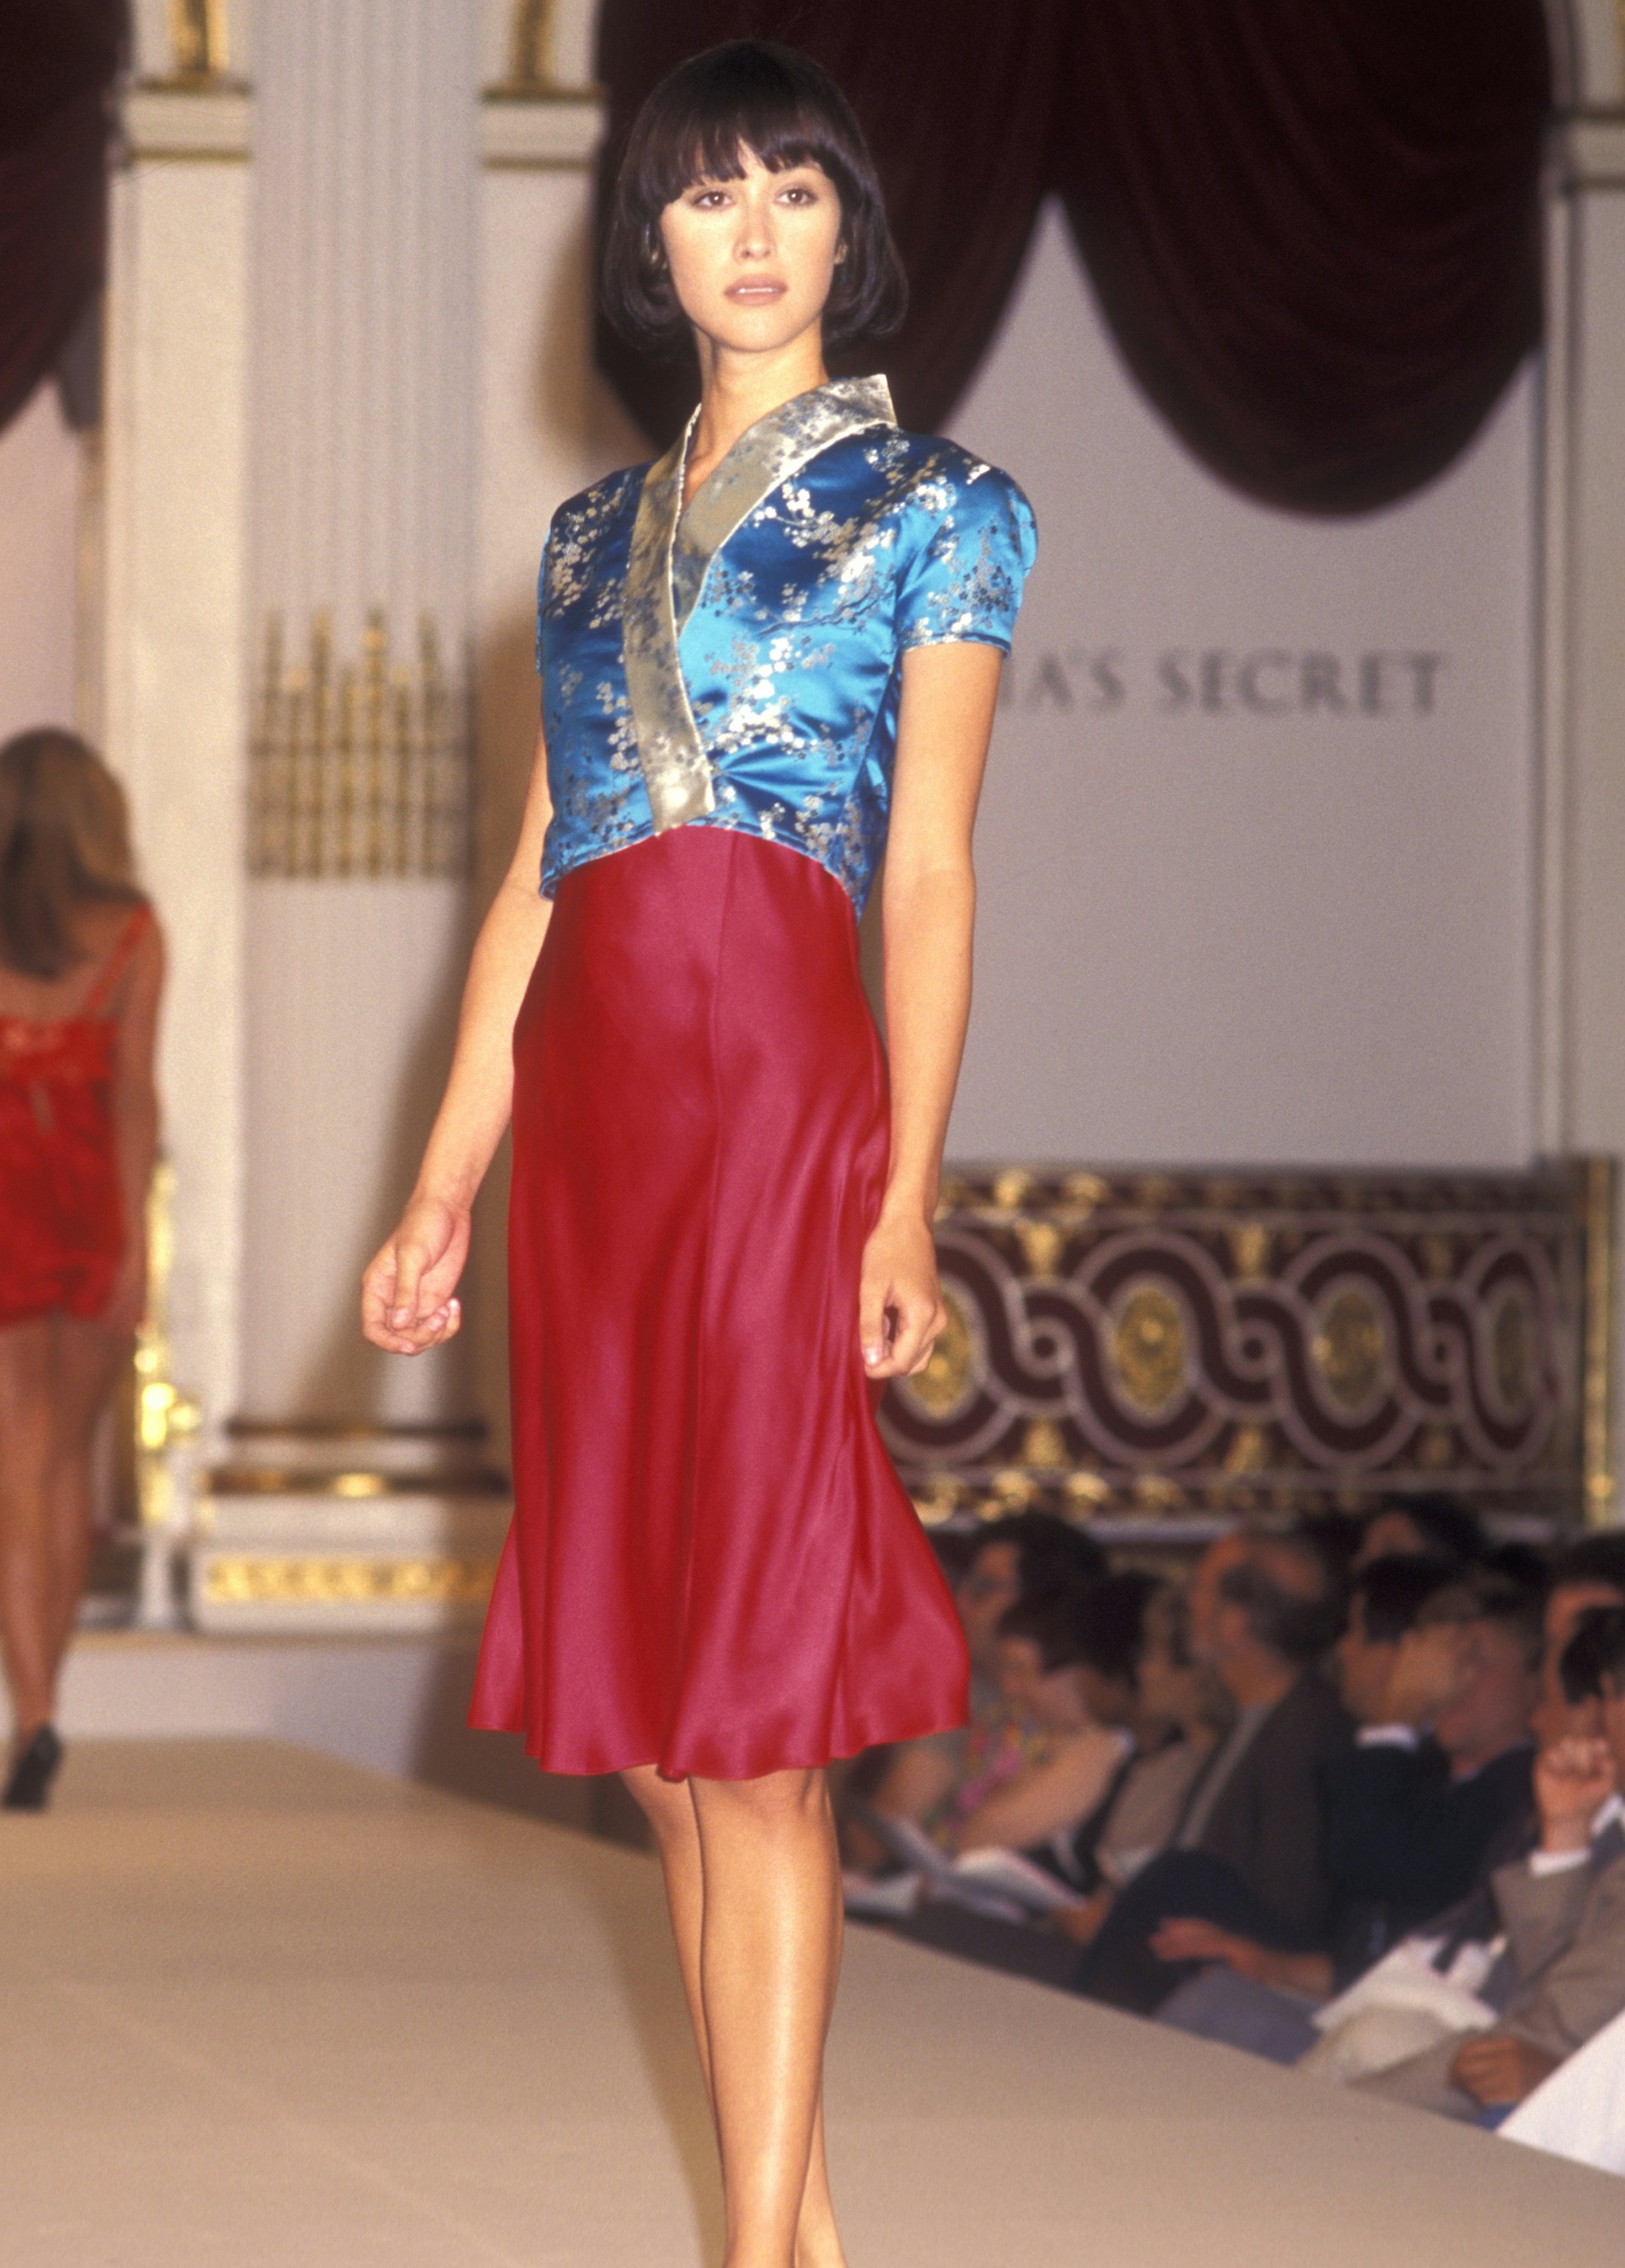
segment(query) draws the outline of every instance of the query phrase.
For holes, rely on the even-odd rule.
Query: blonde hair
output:
[[[135,880],[125,792],[99,756],[84,740],[62,728],[46,726],[23,732],[0,746],[0,961],[17,973],[53,979],[85,957],[74,934],[73,912],[87,902],[144,902]]]

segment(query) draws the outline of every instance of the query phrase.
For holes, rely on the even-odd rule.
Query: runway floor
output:
[[[715,2268],[721,2243],[710,2143],[652,1862],[608,1845],[268,1742],[141,1742],[77,1746],[54,1814],[0,1819],[0,2258],[13,2268]],[[1475,2132],[1350,2097],[1245,2058],[870,1934],[854,1933],[830,2061],[831,2156],[854,2268],[1596,2268],[1625,2237],[1625,2184]]]

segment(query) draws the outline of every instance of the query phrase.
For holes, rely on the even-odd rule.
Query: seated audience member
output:
[[[1530,1856],[1496,1870],[1491,1887],[1505,1940],[1504,1949],[1477,1988],[1477,1998],[1498,2015],[1493,2029],[1459,2030],[1401,2062],[1356,2081],[1363,2090],[1467,2120],[1521,2101],[1570,2053],[1625,2008],[1625,1609],[1615,1609],[1602,1629],[1584,1633],[1599,1690],[1601,1737],[1566,1736],[1542,1750],[1534,1771],[1540,1838]]]
[[[968,1777],[996,1785],[1042,1761],[1050,1743],[1048,1731],[1012,1711],[999,1693],[996,1672],[997,1630],[1003,1616],[1019,1602],[1078,1591],[1106,1574],[1106,1561],[1098,1546],[1081,1529],[1053,1514],[1027,1512],[1001,1520],[977,1532],[954,1595],[973,1664],[969,1726],[905,1743],[892,1750],[869,1802],[875,1810],[930,1830],[945,1815]],[[848,1829],[849,1856],[858,1865],[880,1863],[885,1854],[856,1824]]]
[[[1320,1776],[1323,1764],[1349,1743],[1349,1719],[1315,1667],[1338,1633],[1342,1612],[1325,1558],[1311,1541],[1297,1532],[1243,1531],[1211,1545],[1192,1578],[1190,1595],[1194,1650],[1213,1668],[1234,1709],[1234,1720],[1195,1783],[1170,1845],[1129,1883],[1075,1972],[1074,1989],[1116,2006],[1151,2014],[1195,1967],[1165,1962],[1152,1951],[1152,1940],[1171,1918],[1202,1918],[1283,1949],[1309,1951],[1323,1947],[1329,1896],[1321,1852]]]
[[[1070,1983],[1077,1952],[1055,1929],[1079,1937],[1078,1918],[1093,1913],[1096,1926],[1120,1885],[1151,1858],[1173,1830],[1188,1789],[1224,1722],[1222,1690],[1191,1657],[1184,1600],[1173,1587],[1145,1575],[1131,1573],[1107,1579],[1081,1594],[1074,1612],[1081,1678],[1093,1715],[1127,1734],[1134,1744],[1103,1798],[1070,1836],[1026,1852],[1081,1890],[1099,1889],[1085,1904],[1060,1909],[1045,1923],[1004,1920],[952,1904],[928,1904],[898,1925],[903,1933],[971,1960],[1062,1986]]]
[[[1159,1958],[1223,1964],[1189,1981],[1158,2012],[1170,2025],[1265,2052],[1284,2041],[1290,2060],[1313,2036],[1254,1992],[1237,1990],[1233,1978],[1318,2001],[1347,1984],[1422,1922],[1460,1903],[1524,1835],[1531,1808],[1531,1720],[1540,1688],[1540,1628],[1534,1598],[1489,1576],[1453,1583],[1446,1562],[1396,1558],[1371,1563],[1358,1581],[1337,1660],[1343,1702],[1362,1726],[1354,1749],[1327,1760],[1323,1779],[1326,1865],[1332,1886],[1333,1918],[1326,1951],[1286,1952],[1200,1920],[1170,1919],[1152,1941]]]
[[[1335,1984],[1346,1983],[1413,1928],[1467,1896],[1508,1835],[1522,1832],[1530,1816],[1534,1748],[1531,1726],[1540,1688],[1542,1638],[1539,1597],[1488,1573],[1436,1592],[1422,1604],[1412,1629],[1401,1634],[1385,1690],[1355,1698],[1345,1683],[1345,1700],[1364,1723],[1354,1751],[1328,1764],[1326,1782],[1327,1862],[1339,1910],[1333,1945]]]
[[[1078,1944],[1092,1943],[1122,1889],[1166,1846],[1179,1823],[1191,1790],[1218,1739],[1229,1730],[1232,1714],[1227,1695],[1210,1668],[1194,1659],[1188,1600],[1174,1586],[1160,1583],[1147,1599],[1143,1616],[1141,1648],[1136,1668],[1135,1754],[1098,1814],[1084,1822],[1062,1860],[1062,1873],[1087,1895],[1084,1903],[1051,1916],[1051,1926]]]
[[[1545,1605],[1546,1652],[1541,1698],[1535,1719],[1535,1731],[1541,1746],[1554,1745],[1570,1726],[1570,1703],[1563,1690],[1560,1668],[1567,1641],[1588,1610],[1625,1605],[1625,1531],[1587,1535],[1563,1552],[1554,1568]]]
[[[1462,1570],[1482,1562],[1489,1547],[1479,1518],[1469,1507],[1445,1494],[1429,1494],[1415,1498],[1390,1498],[1371,1515],[1355,1558],[1356,1572],[1379,1558],[1405,1556],[1444,1558]]]
[[[1007,1716],[1038,1730],[1044,1739],[1044,1753],[1023,1770],[989,1784],[975,1769],[975,1751],[967,1761],[967,1773],[937,1830],[945,1846],[961,1852],[989,1847],[1027,1848],[1070,1834],[1099,1804],[1131,1749],[1110,1609],[1132,1616],[1136,1632],[1143,1601],[1119,1598],[1127,1578],[1107,1578],[1090,1591],[1061,1590],[1015,1603],[1001,1618],[996,1635],[996,1684]],[[1107,1593],[1107,1614],[1090,1616],[1092,1600]],[[1098,1698],[1109,1712],[1107,1722],[1098,1719],[1091,1704]]]

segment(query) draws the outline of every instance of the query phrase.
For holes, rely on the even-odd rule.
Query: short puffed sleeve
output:
[[[960,642],[986,643],[1009,652],[1025,583],[1037,554],[1035,519],[1026,496],[1008,475],[954,449],[942,458],[926,468],[909,492],[899,549],[896,622],[898,644],[903,648]]]

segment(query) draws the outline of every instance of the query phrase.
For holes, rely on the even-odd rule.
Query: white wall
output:
[[[76,628],[80,443],[64,422],[56,387],[43,383],[0,438],[0,740],[26,726],[47,722],[71,725],[75,720]]]
[[[976,1012],[949,1146],[953,1156],[1169,1162],[1519,1163],[1532,1150],[1533,385],[1517,383],[1472,452],[1433,487],[1395,508],[1350,521],[1310,520],[1260,507],[1227,489],[1186,452],[1120,367],[1058,211],[1046,216],[999,340],[951,430],[1022,481],[1037,510],[1041,545],[1008,679],[979,839],[982,902]]]

